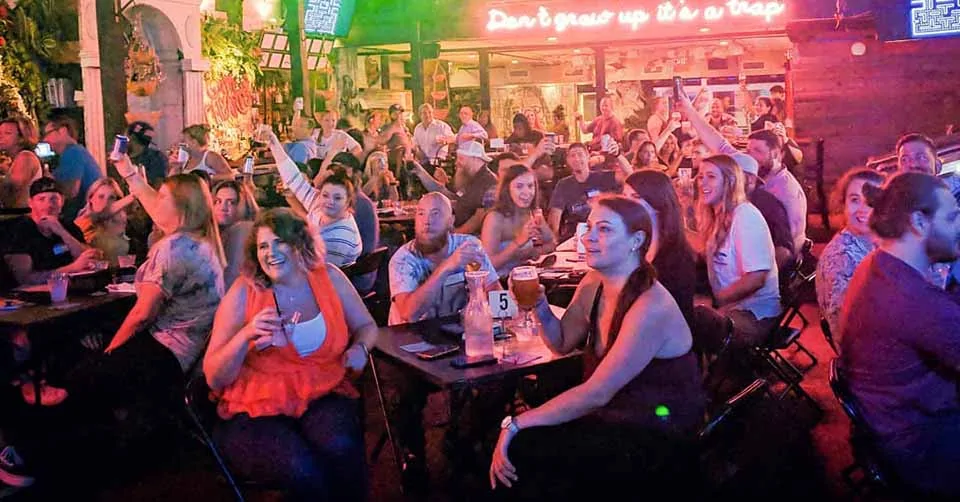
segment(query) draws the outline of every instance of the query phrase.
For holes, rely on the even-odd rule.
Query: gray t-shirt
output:
[[[550,209],[558,209],[562,211],[559,240],[563,241],[575,234],[577,224],[586,221],[590,211],[589,200],[602,193],[613,193],[619,191],[613,171],[600,171],[591,173],[585,182],[581,183],[571,175],[560,180],[554,189],[550,202]]]
[[[429,278],[436,268],[437,264],[423,256],[415,247],[415,241],[411,241],[400,247],[390,260],[389,272],[391,299],[401,294],[413,292]],[[439,317],[455,313],[467,303],[467,296],[464,270],[460,269],[447,277],[438,300],[423,319]],[[471,235],[450,233],[444,258],[451,256],[460,245],[469,242],[473,242],[482,249],[479,239]],[[485,253],[481,269],[488,272],[487,285],[497,282],[499,276]],[[392,301],[389,317],[389,325],[418,321],[422,319],[402,319]]]
[[[239,221],[229,227],[220,229],[221,233],[221,238],[227,263],[224,269],[224,283],[226,290],[230,287],[238,276],[239,277],[244,258],[245,251],[244,246],[253,226],[253,222],[249,221]]]
[[[150,249],[147,259],[137,272],[135,282],[138,292],[142,284],[151,283],[161,288],[165,298],[156,317],[147,329],[157,341],[170,350],[177,358],[183,370],[187,371],[204,351],[212,326],[214,315],[224,293],[223,269],[212,246],[206,242],[184,233],[175,233],[160,240]]]

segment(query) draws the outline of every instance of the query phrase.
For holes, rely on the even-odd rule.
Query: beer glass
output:
[[[465,265],[465,272],[475,272],[479,271],[482,267],[482,263],[476,260],[472,260]],[[479,244],[472,242],[467,244],[469,250],[478,254],[483,251]]]
[[[517,303],[518,309],[522,312],[520,321],[517,325],[520,329],[527,337],[532,336],[535,327],[535,323],[532,312],[538,301],[540,293],[539,288],[540,284],[536,267],[532,266],[515,267],[510,273],[511,285],[512,291]]]

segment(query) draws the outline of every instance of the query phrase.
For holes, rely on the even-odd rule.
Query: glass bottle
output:
[[[462,314],[464,330],[465,355],[470,358],[476,357],[492,356],[494,352],[493,323],[492,315],[485,292],[484,283],[489,272],[485,271],[465,272],[469,294],[469,300]]]

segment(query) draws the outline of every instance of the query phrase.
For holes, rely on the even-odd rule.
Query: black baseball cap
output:
[[[141,121],[137,121],[129,124],[127,131],[127,136],[134,138],[142,145],[147,146],[152,142],[154,134],[154,128],[148,123]]]
[[[359,160],[352,154],[348,152],[340,152],[335,155],[331,161],[331,164],[338,164],[345,167],[350,168],[357,172],[362,170]]]
[[[39,194],[49,192],[53,192],[62,194],[56,182],[53,178],[46,177],[42,177],[32,182],[29,188],[29,194],[31,198]]]

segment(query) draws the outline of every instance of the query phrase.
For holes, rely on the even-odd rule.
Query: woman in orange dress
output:
[[[352,284],[338,268],[325,264],[306,222],[287,209],[275,209],[262,213],[255,222],[247,246],[243,275],[235,281],[218,309],[203,367],[209,385],[219,397],[218,412],[224,420],[213,433],[230,465],[244,478],[284,488],[294,500],[362,501],[366,495],[366,470],[357,391],[350,379],[364,369],[378,329]]]

